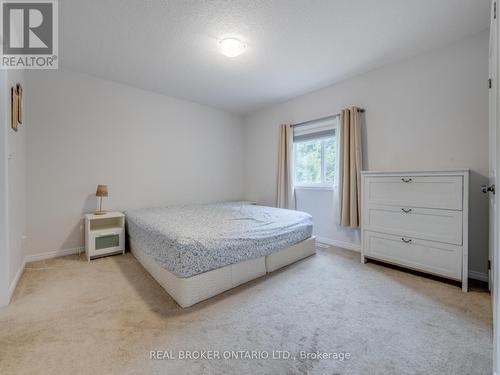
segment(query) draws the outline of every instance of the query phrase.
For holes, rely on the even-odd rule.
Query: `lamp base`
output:
[[[96,211],[95,210],[94,215],[104,215],[108,213],[105,211]]]

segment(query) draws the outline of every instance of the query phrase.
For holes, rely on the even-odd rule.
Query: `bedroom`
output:
[[[11,67],[1,58],[0,211],[0,373],[200,373],[481,374],[498,372],[496,326],[497,202],[492,191],[497,157],[497,31],[494,0],[395,1],[304,1],[86,1],[66,0],[52,3],[50,44],[36,27],[42,17],[16,29],[22,2],[2,1],[2,12],[13,12],[1,34],[19,48],[32,33],[51,49],[57,65]]]

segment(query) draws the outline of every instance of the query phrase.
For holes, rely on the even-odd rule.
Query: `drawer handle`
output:
[[[412,178],[401,178],[402,181],[406,183],[410,183],[412,180]]]
[[[412,210],[411,208],[406,208],[408,209],[405,208],[400,209],[405,213],[409,213],[413,211]]]
[[[412,239],[407,239],[403,237],[400,239],[405,243],[411,243],[412,241]]]

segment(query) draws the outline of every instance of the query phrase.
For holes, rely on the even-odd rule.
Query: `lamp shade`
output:
[[[97,186],[96,195],[98,197],[107,197],[108,195],[108,189],[107,185],[99,185]]]

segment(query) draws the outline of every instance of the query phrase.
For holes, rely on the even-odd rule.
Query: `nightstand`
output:
[[[92,258],[119,253],[125,253],[125,215],[120,212],[107,212],[105,215],[85,214],[85,245],[86,257],[89,262]]]

